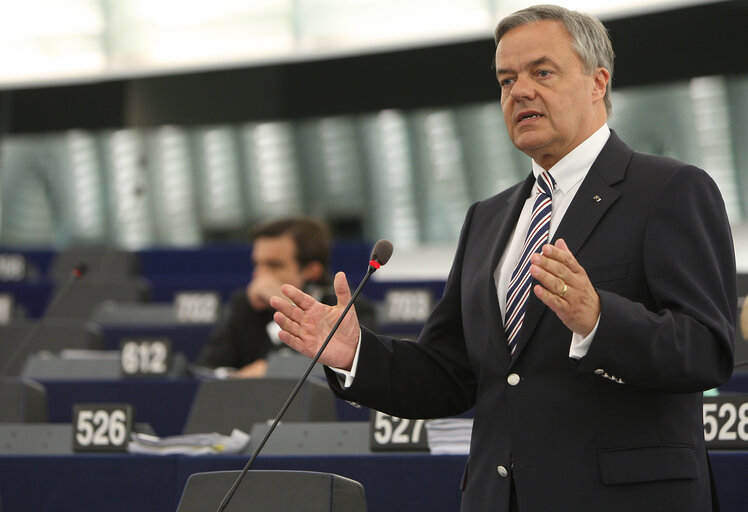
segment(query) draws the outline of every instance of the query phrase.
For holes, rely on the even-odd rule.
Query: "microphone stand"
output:
[[[82,263],[74,268],[66,281],[53,298],[47,307],[42,317],[39,321],[35,322],[21,342],[0,369],[0,383],[5,376],[5,372],[9,370],[29,343],[34,340],[43,327],[47,324],[51,314],[57,307],[60,302],[65,298],[69,291],[73,286],[87,271],[87,265]]]
[[[304,372],[273,422],[258,445],[247,463],[232,486],[224,497],[216,512],[224,511],[234,493],[266,443],[310,373],[346,315],[371,275],[381,266],[375,256],[370,262],[366,274],[354,292],[350,300],[320,348]]]

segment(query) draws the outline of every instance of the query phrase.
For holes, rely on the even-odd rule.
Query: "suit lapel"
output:
[[[553,243],[560,238],[564,239],[572,253],[576,256],[601,219],[621,194],[612,186],[624,179],[625,171],[633,151],[627,146],[612,131],[609,139],[579,188],[553,237]],[[541,318],[548,308],[531,291],[528,301],[524,319],[513,361],[517,359],[527,343]]]
[[[498,294],[494,278],[494,272],[513,232],[525,201],[535,180],[531,172],[525,181],[517,185],[515,190],[495,208],[491,224],[485,232],[489,233],[493,241],[490,247],[490,259],[487,259],[488,267],[483,270],[488,274],[487,278],[482,280],[485,284],[480,291],[483,298],[479,301],[484,318],[489,322],[488,330],[492,345],[497,349],[497,353],[500,361],[505,368],[509,368],[510,360],[498,299]]]

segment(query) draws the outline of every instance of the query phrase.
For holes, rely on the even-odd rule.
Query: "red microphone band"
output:
[[[373,259],[372,258],[369,263],[370,266],[378,270],[381,266],[381,264],[377,261]]]

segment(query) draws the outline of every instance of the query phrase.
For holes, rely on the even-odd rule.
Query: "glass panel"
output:
[[[420,183],[416,189],[420,195],[422,236],[422,241],[429,243],[453,243],[457,241],[466,212],[471,203],[468,189],[464,159],[453,112],[446,110],[423,110],[409,115],[413,137],[413,151],[417,164]]]
[[[57,232],[55,223],[53,189],[50,183],[45,160],[45,138],[38,136],[19,136],[4,139],[0,156],[0,203],[2,207],[2,242],[7,245],[16,246],[54,245]]]
[[[415,174],[406,119],[403,113],[395,110],[387,110],[363,116],[358,121],[362,139],[363,151],[368,173],[369,189],[372,200],[370,213],[367,217],[367,234],[370,239],[387,238],[396,246],[405,248],[415,246],[420,240],[421,226],[419,221],[415,188]]]
[[[498,101],[459,107],[455,112],[457,124],[464,151],[465,160],[473,201],[482,200],[508,188],[526,177],[531,171],[531,163],[528,157],[515,148],[508,136]]]
[[[81,130],[73,130],[63,133],[49,136],[49,162],[51,174],[50,179],[53,184],[55,195],[59,197],[58,222],[65,226],[66,234],[65,238],[74,244],[104,244],[108,242],[108,215],[104,192],[104,184],[99,142],[95,134]]]
[[[710,174],[717,184],[722,194],[730,221],[735,224],[742,220],[736,177],[736,171],[733,158],[734,155],[730,135],[730,119],[725,81],[723,77],[704,77],[691,80],[690,89],[695,120],[694,126],[696,131],[704,169]]]
[[[193,131],[199,199],[201,210],[202,224],[209,230],[225,230],[243,227],[246,216],[242,193],[243,185],[237,135],[234,127],[226,125],[199,127]]]
[[[155,230],[152,222],[153,214],[150,202],[153,192],[148,188],[145,150],[145,146],[142,133],[134,129],[126,129],[107,132],[103,135],[104,165],[107,181],[107,192],[109,197],[110,213],[112,220],[113,241],[117,246],[128,249],[137,249],[152,245],[155,240]]]
[[[364,177],[361,161],[360,148],[356,139],[355,124],[352,116],[335,117],[311,119],[298,123],[297,130],[299,153],[299,161],[302,165],[306,184],[306,201],[312,214],[325,217],[359,217],[367,204],[364,192]]]
[[[164,126],[147,132],[146,141],[149,183],[152,190],[153,206],[154,223],[159,243],[174,246],[186,246],[198,244],[201,240],[201,232],[198,218],[194,187],[194,181],[188,135],[182,127]]]
[[[246,181],[247,202],[252,220],[262,220],[268,218],[303,213],[304,209],[302,189],[296,157],[294,136],[291,124],[286,122],[266,122],[242,125],[240,131]]]

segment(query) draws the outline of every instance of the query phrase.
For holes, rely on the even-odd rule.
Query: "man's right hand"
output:
[[[277,310],[273,319],[282,329],[279,335],[280,339],[291,348],[308,357],[314,357],[322,345],[351,298],[351,293],[344,273],[340,272],[335,277],[334,286],[338,304],[334,306],[325,305],[293,286],[286,284],[281,287],[284,297],[274,296],[270,299],[271,306]],[[319,362],[327,366],[347,370],[351,369],[359,339],[360,329],[354,306],[352,307],[339,327],[336,333],[321,356]]]
[[[246,291],[247,297],[251,307],[257,311],[262,311],[267,310],[270,304],[270,298],[281,293],[281,287],[282,283],[276,278],[269,274],[255,275],[247,286]]]

